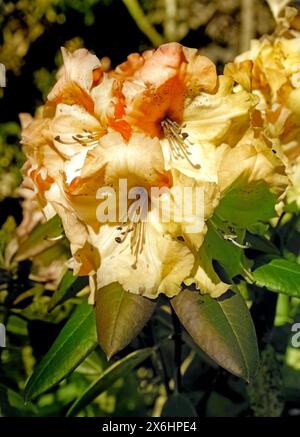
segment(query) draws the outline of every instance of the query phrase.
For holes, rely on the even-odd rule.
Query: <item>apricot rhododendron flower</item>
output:
[[[181,291],[184,282],[193,283],[201,292],[218,296],[229,288],[214,271],[206,242],[207,224],[228,194],[238,186],[249,193],[253,184],[261,184],[277,198],[285,188],[286,180],[282,163],[272,152],[271,141],[267,139],[263,129],[253,122],[258,99],[247,89],[236,89],[232,77],[217,76],[214,64],[195,50],[184,47],[177,43],[170,43],[141,54],[133,54],[113,71],[103,72],[96,56],[83,49],[70,53],[63,51],[64,63],[57,83],[48,96],[48,100],[36,118],[31,121],[23,115],[23,131],[22,140],[27,157],[26,174],[34,183],[38,199],[47,217],[57,214],[61,217],[66,235],[70,242],[73,258],[71,264],[76,274],[90,275],[92,290],[117,282],[127,291],[154,299],[162,292],[171,298]],[[191,213],[178,220],[173,217],[179,203],[175,196],[177,188],[189,188],[194,195],[199,188],[203,195],[203,224],[195,230],[190,228],[199,220]],[[136,197],[129,197],[125,206],[120,201],[123,192],[119,182],[125,180],[127,190],[136,189]],[[138,198],[140,202],[139,212],[147,205],[145,217],[141,219],[136,212],[128,216]],[[153,188],[160,189],[154,211],[148,209]],[[230,238],[237,247],[243,247],[244,232],[239,240],[237,234]],[[99,210],[104,216],[108,209],[113,220],[99,221]],[[232,222],[238,227],[248,227],[235,218],[233,210]],[[101,203],[104,193],[107,200],[117,199],[113,207],[108,203]],[[163,214],[169,213],[169,221],[162,220]],[[145,202],[141,200],[144,193],[150,195]],[[192,196],[192,209],[197,205]]]
[[[258,97],[258,103],[254,121],[265,133],[273,144],[273,151],[281,156],[285,163],[291,178],[291,186],[288,192],[288,199],[294,201],[297,197],[295,193],[299,192],[297,186],[300,145],[300,125],[299,121],[300,109],[300,46],[299,17],[295,9],[287,8],[282,18],[278,20],[278,24],[274,34],[252,42],[250,51],[239,55],[235,62],[226,66],[225,74],[234,79],[244,89],[250,91]],[[300,197],[297,202],[300,206]]]

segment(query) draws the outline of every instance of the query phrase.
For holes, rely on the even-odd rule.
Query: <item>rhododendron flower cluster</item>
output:
[[[99,58],[83,49],[70,53],[63,49],[64,66],[59,73],[59,77],[46,102],[33,119],[28,114],[22,114],[22,142],[28,159],[25,168],[26,176],[33,181],[37,198],[47,219],[58,213],[62,221],[65,233],[70,242],[72,255],[70,263],[76,275],[90,275],[92,291],[118,282],[126,291],[152,299],[163,293],[170,297],[176,296],[182,290],[183,284],[193,285],[202,293],[209,293],[215,298],[228,290],[229,285],[221,280],[214,269],[206,240],[208,225],[212,219],[217,232],[226,243],[241,249],[248,246],[244,240],[246,230],[252,223],[236,216],[236,209],[241,207],[239,197],[231,195],[237,191],[247,193],[261,186],[278,202],[287,185],[284,162],[276,151],[278,139],[284,132],[277,133],[265,128],[264,118],[287,119],[285,111],[272,106],[267,114],[260,98],[264,91],[274,97],[277,92],[293,105],[293,91],[285,87],[286,83],[296,84],[298,72],[294,68],[294,49],[298,40],[281,41],[274,45],[287,53],[287,73],[280,76],[275,71],[276,83],[271,80],[273,89],[265,82],[261,82],[262,94],[254,93],[248,60],[240,67],[228,67],[225,76],[218,76],[214,64],[195,50],[176,43],[169,43],[141,54],[131,54],[125,62],[109,72],[103,72]],[[97,211],[100,201],[96,196],[100,187],[114,188],[118,199],[120,179],[126,179],[128,188],[141,187],[148,192],[154,187],[170,190],[169,202],[162,189],[159,209],[173,211],[176,206],[172,191],[176,187],[202,188],[204,195],[204,225],[199,232],[190,233],[190,219],[163,221],[149,210],[146,220],[117,218],[115,222],[98,222]],[[265,41],[261,64],[269,71],[264,60],[273,54],[269,42]],[[231,227],[224,211],[224,199],[229,208]],[[256,68],[257,80],[270,80]],[[242,204],[246,214],[248,205]]]
[[[275,32],[271,35],[264,37],[260,40],[253,40],[249,51],[238,56],[234,63],[225,66],[225,73],[239,84],[241,88],[249,91],[258,97],[257,108],[258,112],[257,123],[274,143],[277,151],[285,163],[291,184],[288,190],[287,198],[290,203],[295,202],[295,206],[300,207],[300,160],[299,156],[300,150],[300,37],[300,25],[297,9],[287,8],[281,16],[274,14],[278,22]]]

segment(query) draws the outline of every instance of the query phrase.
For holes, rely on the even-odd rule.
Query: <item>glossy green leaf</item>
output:
[[[78,306],[62,330],[46,355],[36,368],[33,374],[26,385],[25,394],[27,400],[33,399],[51,388],[62,380],[74,370],[97,345],[96,330],[95,323],[94,308],[86,303],[84,303]]]
[[[40,253],[40,252],[53,245],[53,241],[50,241],[57,238],[63,234],[63,229],[60,218],[59,218],[58,214],[45,223],[37,225],[26,240],[21,244],[16,255],[16,259],[19,261],[29,258]]]
[[[57,305],[61,304],[70,298],[75,296],[81,290],[88,285],[88,277],[77,277],[73,275],[72,271],[68,270],[64,275],[59,285],[57,290],[54,294],[49,305],[49,311],[53,310]]]
[[[243,378],[248,381],[253,380],[257,371],[259,361],[257,343],[255,331],[251,317],[245,302],[238,292],[234,293],[230,291],[217,299],[213,299],[208,295],[202,295],[197,291],[190,291],[185,289],[177,296],[171,300],[172,305],[178,316],[182,324],[191,336],[197,345],[209,356],[221,366],[234,374]]]
[[[102,393],[106,391],[112,384],[120,378],[125,376],[134,368],[142,362],[152,354],[154,350],[153,348],[147,348],[138,350],[131,353],[124,358],[116,362],[106,369],[103,373],[94,383],[89,386],[79,399],[77,399],[68,412],[66,416],[74,416],[84,408],[98,396]]]
[[[193,405],[189,399],[183,394],[178,393],[170,396],[167,400],[163,407],[161,415],[163,417],[197,417],[197,413]]]
[[[99,344],[109,358],[117,352],[125,347],[135,338],[152,315],[156,305],[155,301],[127,292],[116,282],[103,288],[96,293],[96,319]]]
[[[266,183],[262,181],[248,183],[243,183],[243,180],[238,180],[237,183],[230,187],[218,206],[215,211],[215,215],[219,217],[222,221],[230,223],[241,228],[246,228],[251,230],[252,226],[259,222],[264,222],[276,216],[275,209],[276,200],[277,198],[275,194],[271,193]]]
[[[272,291],[285,294],[291,296],[300,298],[300,265],[291,261],[281,258],[277,258],[272,260],[268,263],[263,265],[258,268],[253,272],[253,276],[257,284],[262,287],[265,287]]]
[[[208,229],[204,243],[207,253],[211,259],[218,261],[228,274],[232,278],[237,275],[242,273],[246,263],[243,252],[243,248],[239,247],[226,238],[230,235],[230,231],[226,225],[220,221],[216,216],[207,223]],[[237,229],[235,233],[238,243],[243,244],[244,240],[245,232]]]

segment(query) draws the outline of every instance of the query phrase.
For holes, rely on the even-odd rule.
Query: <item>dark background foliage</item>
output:
[[[166,11],[162,0],[144,0],[140,3],[156,36],[155,41],[140,30],[140,23],[135,21],[121,0],[51,0],[43,1],[17,0],[0,2],[0,23],[2,31],[0,43],[0,61],[7,67],[7,86],[0,91],[0,227],[0,257],[4,258],[5,248],[22,218],[22,208],[15,190],[21,180],[20,170],[23,160],[19,144],[19,112],[33,113],[44,100],[55,79],[56,72],[61,63],[60,46],[66,46],[70,51],[83,46],[95,52],[99,58],[108,57],[113,67],[127,58],[128,54],[152,47],[159,38],[163,41],[176,39],[185,45],[199,48],[216,62],[220,72],[224,63],[232,59],[249,44],[250,39],[272,31],[274,24],[267,6],[263,0],[246,1],[234,0],[223,1],[213,0],[178,1],[179,9],[172,35],[172,21]],[[249,386],[216,365],[184,337],[182,352],[184,371],[182,381],[183,390],[200,416],[261,416],[300,415],[300,352],[289,346],[291,321],[299,319],[299,299],[281,296],[252,286],[249,299],[254,301],[251,310],[260,343],[262,366],[257,380]],[[24,385],[35,366],[49,349],[68,318],[79,298],[74,296],[50,313],[45,309],[53,295],[53,285],[47,276],[40,284],[30,273],[35,262],[34,257],[29,261],[25,260],[8,267],[2,259],[0,263],[0,298],[2,319],[7,325],[7,349],[1,349],[0,386],[0,415],[7,416],[31,415],[65,415],[71,404],[82,392],[108,365],[99,347],[69,376],[60,384],[27,405],[23,403]],[[167,343],[155,359],[149,358],[135,370],[120,378],[107,390],[82,410],[81,414],[91,416],[160,414],[170,388],[166,383],[174,375],[174,353],[172,343]],[[172,334],[169,312],[165,310],[166,302],[162,300],[160,308],[153,319],[134,342],[115,358],[121,358],[140,347],[151,346],[160,339]],[[299,238],[299,221],[296,217],[297,229],[284,237],[294,241]],[[275,245],[281,237],[284,229],[272,237]],[[251,26],[244,26],[246,12]],[[249,257],[256,257],[257,253],[249,253]]]

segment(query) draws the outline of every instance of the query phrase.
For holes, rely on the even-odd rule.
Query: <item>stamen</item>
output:
[[[61,240],[64,236],[65,235],[59,235],[55,237],[45,237],[45,241],[46,240],[50,242],[52,242]]]
[[[125,224],[127,223],[123,223],[122,226],[119,226],[115,229],[120,232],[120,235],[116,237],[115,236],[115,241],[119,244],[123,243],[126,239],[128,234],[133,231],[132,224],[133,223]]]
[[[194,144],[188,140],[188,132],[182,132],[182,128],[176,122],[166,119],[161,122],[161,124],[165,137],[168,139],[171,151],[175,159],[177,160],[180,158],[184,159],[184,158],[188,161],[190,165],[196,169],[200,169],[201,165],[198,163],[193,163],[190,157],[191,153],[189,149],[190,146]]]
[[[115,242],[119,244],[124,243],[128,235],[131,233],[130,248],[131,252],[135,259],[131,267],[135,270],[137,268],[138,258],[141,253],[142,253],[145,242],[145,235],[146,225],[143,220],[136,221],[137,214],[136,211],[132,219],[129,223],[123,223],[123,225],[116,228],[121,234],[115,238]]]
[[[99,132],[94,132],[88,131],[84,129],[84,133],[76,134],[77,135],[72,135],[72,140],[68,139],[62,139],[60,135],[57,135],[54,140],[62,144],[73,144],[78,143],[82,145],[83,146],[89,146],[97,144],[100,137],[101,136]]]
[[[137,221],[131,240],[131,253],[134,255],[135,259],[134,263],[131,267],[135,270],[137,268],[138,256],[142,253],[145,242],[145,222],[143,221],[139,221],[138,223]]]
[[[242,249],[248,249],[250,246],[248,242],[247,242],[244,244],[239,243],[236,241],[237,237],[238,236],[234,234],[230,234],[228,235],[224,235],[224,237],[223,238],[228,241],[229,241],[236,246]]]

